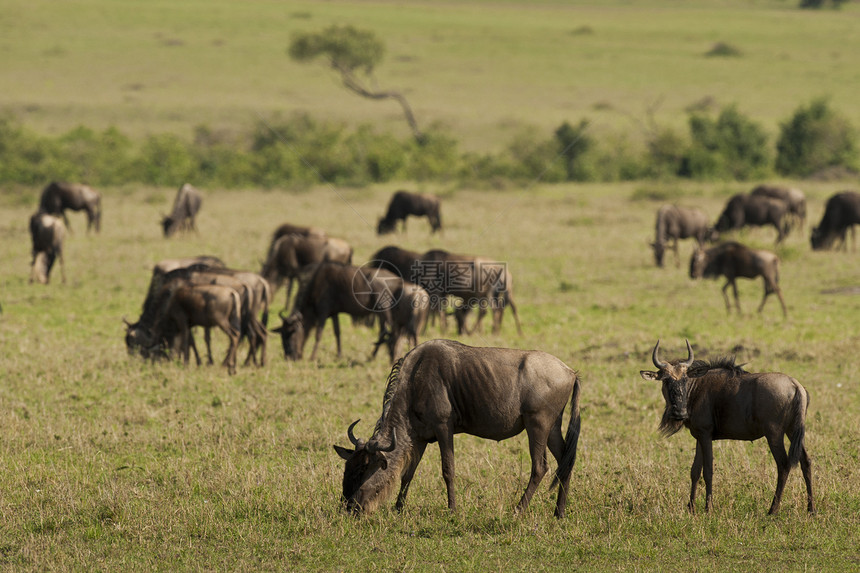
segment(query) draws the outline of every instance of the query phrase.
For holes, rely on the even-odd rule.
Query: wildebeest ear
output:
[[[341,458],[345,460],[349,460],[355,452],[355,450],[350,450],[337,445],[333,445],[334,449]]]
[[[642,370],[640,374],[643,379],[651,381],[659,381],[659,372],[646,371]]]

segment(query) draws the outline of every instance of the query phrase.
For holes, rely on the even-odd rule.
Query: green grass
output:
[[[102,235],[86,235],[83,215],[71,214],[74,233],[66,240],[67,284],[28,285],[29,244],[25,223],[32,209],[8,194],[0,195],[0,348],[0,563],[13,570],[249,570],[430,570],[689,569],[850,570],[858,567],[860,538],[858,357],[860,297],[821,294],[822,289],[857,285],[856,253],[811,253],[806,233],[788,237],[781,277],[790,317],[784,321],[775,300],[755,315],[761,282],[741,281],[742,317],[726,316],[717,281],[691,282],[685,273],[691,246],[684,243],[682,268],[656,269],[649,247],[658,200],[649,200],[633,185],[541,187],[504,193],[427,189],[444,194],[445,233],[433,236],[423,221],[412,221],[406,235],[378,239],[372,229],[392,188],[353,190],[318,188],[306,193],[206,191],[198,234],[163,240],[157,223],[173,189],[107,189]],[[501,333],[464,336],[465,343],[543,349],[560,357],[583,376],[582,435],[566,520],[553,519],[554,495],[543,483],[525,516],[512,513],[529,475],[525,436],[495,444],[465,435],[456,437],[458,513],[447,513],[437,447],[429,447],[402,515],[393,511],[393,498],[378,514],[355,520],[338,509],[342,464],[330,445],[347,443],[346,425],[361,417],[358,434],[366,437],[379,414],[388,364],[366,361],[374,334],[344,321],[344,358],[335,358],[332,331],[326,328],[318,362],[286,363],[273,336],[266,368],[243,368],[232,378],[220,367],[187,368],[171,363],[152,364],[126,356],[121,317],[137,318],[154,261],[167,257],[210,252],[236,267],[258,269],[271,229],[286,220],[321,226],[353,243],[359,263],[390,241],[421,251],[435,246],[507,260],[513,274],[525,335],[519,338],[508,316]],[[666,358],[682,354],[687,336],[703,358],[735,353],[754,370],[780,370],[797,377],[811,393],[807,440],[813,460],[818,515],[807,517],[800,472],[792,472],[779,516],[767,517],[776,471],[765,443],[720,442],[715,449],[715,510],[709,515],[689,516],[685,510],[694,443],[685,431],[667,440],[655,431],[664,405],[659,388],[641,380],[637,371],[650,368],[650,350],[660,337]],[[670,193],[680,204],[699,205],[714,219],[732,188],[678,184]],[[810,220],[818,221],[831,185],[804,185],[810,199]],[[772,249],[773,230],[742,232],[743,241]],[[225,352],[225,336],[213,334],[216,354]]]
[[[504,145],[521,125],[535,125],[547,131],[587,116],[596,132],[627,132],[635,135],[650,108],[659,123],[684,129],[689,107],[709,101],[718,109],[734,103],[774,134],[796,108],[819,96],[831,96],[833,105],[858,126],[860,118],[855,96],[860,88],[860,37],[856,33],[860,8],[850,3],[840,10],[804,11],[788,0],[706,2],[545,2],[541,3],[468,1],[454,4],[347,1],[325,2],[137,1],[82,0],[73,2],[10,0],[0,7],[1,109],[46,132],[57,133],[80,124],[96,127],[114,125],[133,135],[171,131],[191,138],[193,125],[243,132],[259,119],[300,111],[333,120],[371,123],[396,133],[407,134],[399,109],[394,103],[363,100],[339,87],[338,78],[323,66],[292,63],[285,52],[293,33],[347,23],[374,31],[385,41],[388,55],[377,71],[379,87],[404,91],[423,127],[436,121],[448,126],[467,149],[488,150]],[[710,58],[706,53],[719,42],[740,50],[740,58]]]

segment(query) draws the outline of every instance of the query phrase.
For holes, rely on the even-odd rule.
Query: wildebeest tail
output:
[[[808,393],[803,387],[798,384],[792,404],[792,414],[794,425],[793,433],[789,436],[790,444],[788,455],[791,468],[799,463],[804,448],[805,434],[805,424],[809,401]]]
[[[579,439],[581,422],[579,401],[580,397],[580,379],[574,371],[574,386],[570,403],[570,417],[566,435],[564,439],[564,450],[562,458],[559,462],[558,469],[550,487],[553,488],[560,481],[565,484],[571,475],[576,459],[578,441]]]

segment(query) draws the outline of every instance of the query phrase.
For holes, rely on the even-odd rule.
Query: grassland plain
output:
[[[821,292],[858,285],[857,253],[811,253],[806,233],[792,235],[779,249],[789,318],[784,321],[774,300],[755,315],[761,282],[741,282],[742,317],[726,316],[717,281],[691,282],[685,270],[692,246],[684,244],[682,268],[656,269],[649,247],[658,195],[705,209],[712,218],[737,185],[632,185],[540,187],[500,193],[430,188],[443,195],[444,234],[434,235],[416,220],[404,236],[378,238],[372,228],[393,188],[354,190],[322,187],[303,193],[207,190],[197,233],[165,241],[156,224],[175,190],[126,187],[105,190],[103,233],[87,236],[83,216],[74,213],[66,250],[67,284],[28,285],[29,244],[25,225],[38,191],[0,194],[0,373],[0,564],[14,570],[558,570],[576,567],[597,570],[855,570],[860,564],[860,423],[860,359],[857,355],[860,296]],[[402,515],[389,505],[370,517],[355,519],[338,511],[342,465],[330,445],[346,442],[346,425],[360,417],[359,434],[366,437],[379,413],[388,364],[368,361],[372,332],[344,323],[344,358],[336,359],[331,328],[326,330],[318,362],[287,363],[272,337],[265,368],[242,368],[232,378],[220,367],[187,368],[171,363],[151,364],[125,355],[121,317],[137,318],[154,261],[167,257],[211,252],[238,268],[258,269],[272,228],[286,220],[318,225],[353,243],[359,263],[390,241],[418,250],[436,246],[498,258],[511,265],[525,333],[519,338],[508,318],[500,334],[481,333],[462,338],[466,343],[543,349],[555,354],[579,371],[584,381],[580,456],[574,471],[568,518],[552,518],[554,496],[543,484],[526,515],[514,517],[512,510],[529,476],[525,437],[494,443],[467,436],[456,437],[458,513],[446,511],[437,448],[429,448]],[[691,517],[685,509],[694,444],[686,432],[664,440],[655,431],[664,404],[658,387],[638,378],[658,337],[667,357],[681,354],[688,337],[701,358],[734,353],[753,370],[780,370],[797,377],[811,392],[807,439],[814,466],[818,514],[807,516],[800,472],[792,472],[779,516],[767,517],[776,471],[765,443],[724,442],[716,445],[715,511]],[[810,219],[817,222],[832,184],[804,184],[810,199]],[[759,229],[740,234],[746,243],[772,248],[773,230]],[[215,352],[224,354],[224,336],[214,334]]]
[[[41,0],[6,0],[0,7],[0,82],[0,109],[43,131],[56,134],[81,124],[96,128],[113,125],[134,136],[169,131],[191,138],[194,125],[205,125],[217,132],[245,132],[260,119],[302,111],[335,121],[371,123],[381,129],[405,135],[407,131],[397,105],[360,99],[339,87],[338,80],[324,65],[294,64],[285,52],[293,33],[320,30],[332,24],[349,24],[375,32],[386,43],[388,56],[376,72],[379,87],[404,91],[422,125],[438,122],[449,128],[466,149],[484,151],[504,146],[524,124],[550,131],[564,122],[589,118],[594,133],[626,133],[636,138],[650,108],[658,124],[684,129],[689,107],[716,110],[733,103],[773,134],[798,106],[824,95],[856,125],[860,125],[855,95],[860,89],[860,37],[857,33],[860,5],[848,2],[841,10],[804,11],[788,0],[689,2],[666,0],[587,2],[549,1],[539,3],[474,0],[458,3],[367,1],[297,1],[163,0],[142,1],[78,0],[60,3]],[[738,49],[741,57],[705,57],[719,41]]]

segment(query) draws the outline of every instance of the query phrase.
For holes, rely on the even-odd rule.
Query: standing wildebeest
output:
[[[401,482],[395,508],[402,509],[412,479],[428,443],[439,442],[443,478],[446,485],[449,510],[456,509],[454,482],[454,434],[464,433],[498,441],[513,437],[526,430],[528,437],[531,466],[529,482],[516,508],[518,512],[526,509],[532,496],[548,469],[546,447],[559,463],[553,484],[559,483],[555,515],[560,518],[564,516],[570,478],[575,461],[580,428],[580,382],[576,373],[556,357],[542,352],[500,348],[475,348],[448,340],[432,340],[422,344],[411,351],[392,368],[384,396],[382,413],[368,442],[356,439],[352,431],[358,420],[349,426],[348,435],[355,449],[351,450],[334,445],[336,452],[346,461],[343,480],[343,500],[348,511],[371,513],[389,496],[399,476]],[[568,399],[571,406],[566,435],[562,436],[562,417]]]
[[[422,255],[418,252],[412,251],[395,246],[389,245],[379,250],[371,256],[371,258],[367,265],[387,270],[399,275],[404,279],[413,283],[420,284],[421,276],[415,274],[421,269],[417,264],[421,259]]]
[[[192,343],[190,328],[194,326],[201,326],[205,328],[218,327],[229,337],[229,346],[223,363],[231,375],[236,373],[236,354],[240,336],[242,317],[240,294],[233,288],[215,284],[198,285],[188,284],[177,287],[171,292],[163,311],[157,318],[152,330],[152,337],[156,344],[161,344],[168,332],[178,333],[181,343],[182,359],[187,366],[189,359],[189,348]]]
[[[408,216],[426,216],[430,223],[432,233],[441,229],[440,206],[440,201],[438,197],[428,194],[414,193],[403,190],[396,191],[390,201],[385,216],[379,220],[377,231],[379,235],[390,233],[396,230],[397,221],[402,221],[404,232],[406,228],[406,220]]]
[[[196,188],[186,182],[181,186],[177,192],[170,215],[165,216],[162,220],[162,226],[165,237],[169,237],[177,231],[192,230],[196,231],[195,218],[202,204],[202,197],[200,193]]]
[[[62,279],[62,283],[66,282],[63,256],[62,252],[66,229],[61,218],[42,212],[38,212],[31,216],[29,224],[32,244],[32,252],[31,271],[29,282],[37,281],[42,284],[47,284],[55,261],[59,259]]]
[[[780,243],[788,234],[790,230],[788,223],[788,207],[786,203],[780,200],[758,195],[735,194],[728,202],[724,210],[718,219],[714,229],[719,233],[748,226],[756,226],[773,225],[778,233],[776,243]]]
[[[693,350],[687,341],[688,356],[687,360],[661,361],[658,357],[659,339],[652,352],[652,361],[659,371],[639,371],[643,379],[662,382],[662,391],[666,404],[660,427],[662,433],[670,437],[685,426],[696,440],[696,452],[690,474],[691,490],[688,508],[694,513],[697,486],[703,471],[706,488],[706,512],[712,507],[713,440],[725,439],[753,441],[765,436],[777,466],[778,474],[776,491],[768,514],[774,514],[778,511],[784,487],[791,468],[800,463],[807,491],[807,510],[814,513],[812,486],[811,463],[804,444],[805,422],[809,401],[808,391],[795,379],[783,373],[748,373],[734,363],[734,358],[709,362],[693,360]],[[787,456],[784,445],[784,436],[788,436],[791,443]]]
[[[71,230],[65,210],[70,209],[74,211],[84,210],[87,215],[87,230],[94,228],[96,232],[100,232],[101,204],[101,197],[99,193],[87,185],[63,182],[51,182],[42,192],[39,205],[39,209],[44,212],[62,217],[67,227]]]
[[[844,191],[831,196],[827,201],[824,214],[819,225],[812,230],[811,243],[813,250],[829,249],[836,240],[840,241],[843,248],[847,248],[846,233],[850,229],[852,237],[852,251],[856,249],[854,230],[854,225],[860,224],[860,193],[853,191]]]
[[[290,316],[280,313],[284,323],[273,331],[281,334],[283,348],[287,359],[298,360],[302,358],[304,346],[312,329],[315,333],[315,340],[310,359],[315,359],[325,321],[331,318],[337,346],[337,357],[342,355],[338,313],[346,313],[359,319],[374,314],[381,315],[380,327],[381,333],[392,320],[391,308],[397,303],[396,294],[402,288],[403,280],[394,274],[384,270],[326,262],[317,264],[306,270],[308,277],[303,281],[295,300]]]
[[[293,281],[305,267],[311,264],[325,262],[335,262],[345,264],[351,264],[353,252],[352,248],[345,240],[331,237],[312,235],[305,237],[293,234],[287,234],[275,240],[270,247],[267,258],[260,273],[270,283],[272,296],[286,282],[286,299],[285,306],[288,306],[292,290]]]
[[[764,283],[764,294],[758,312],[762,311],[768,295],[776,293],[780,301],[784,316],[788,315],[779,283],[779,260],[776,254],[769,251],[752,249],[735,242],[727,242],[708,249],[697,249],[691,258],[690,277],[694,279],[705,278],[716,278],[722,275],[726,277],[727,281],[722,290],[728,313],[730,310],[730,303],[726,290],[732,286],[737,312],[741,313],[736,282],[736,278],[755,278],[762,275]]]
[[[788,213],[792,222],[796,222],[801,230],[804,226],[806,217],[806,199],[804,194],[800,189],[775,185],[762,184],[754,188],[749,195],[754,196],[762,196],[774,198],[782,201],[788,206]]]
[[[704,245],[709,229],[707,217],[700,209],[680,207],[672,205],[664,205],[657,212],[655,228],[655,242],[650,244],[653,249],[656,263],[658,267],[663,267],[663,261],[665,250],[667,246],[674,251],[676,266],[680,265],[678,246],[678,239],[694,238],[700,248]]]
[[[509,306],[514,318],[518,334],[523,335],[516,306],[513,297],[513,278],[506,264],[479,257],[451,253],[441,249],[433,249],[423,254],[418,264],[419,268],[414,274],[416,282],[425,288],[431,296],[431,302],[443,319],[442,325],[444,330],[444,302],[446,296],[456,297],[462,300],[455,312],[459,334],[470,333],[480,329],[481,323],[488,309],[492,311],[493,333],[500,332],[504,309]],[[471,331],[465,327],[465,317],[474,306],[479,306],[478,317]]]

